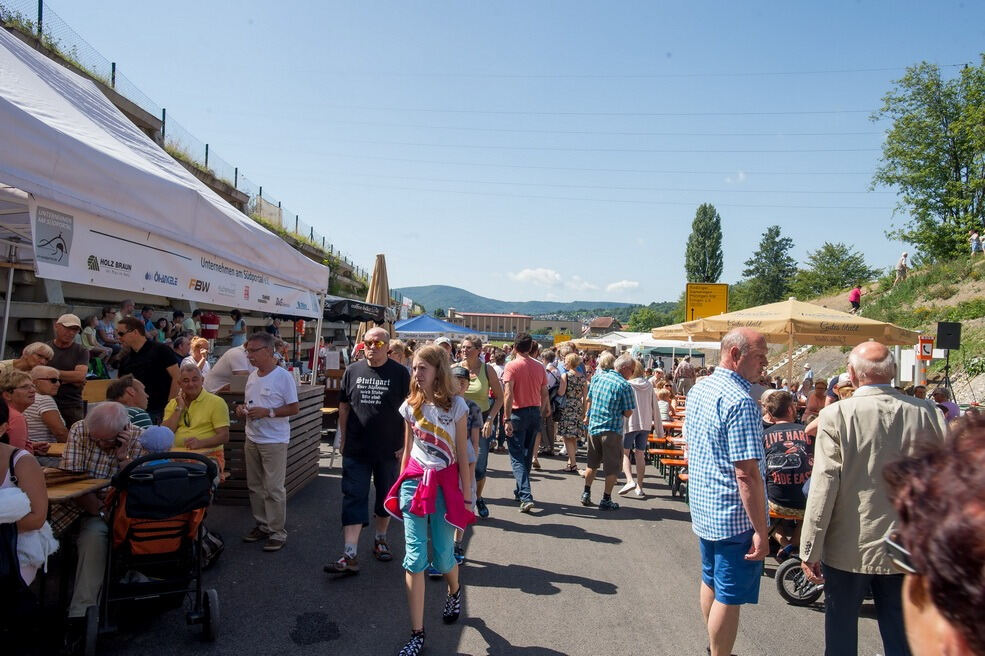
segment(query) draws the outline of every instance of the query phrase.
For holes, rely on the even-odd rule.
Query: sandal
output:
[[[542,468],[537,458],[532,459],[532,468],[535,470],[540,471]]]
[[[386,540],[376,539],[374,542],[373,556],[379,561],[384,562],[388,562],[392,560],[392,555],[387,544]]]
[[[567,464],[562,470],[563,472],[568,473],[574,473],[578,471],[577,465]]]

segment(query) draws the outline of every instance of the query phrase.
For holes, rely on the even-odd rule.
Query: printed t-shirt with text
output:
[[[340,387],[340,401],[350,405],[345,431],[344,456],[364,458],[390,457],[403,446],[404,424],[399,408],[409,394],[410,375],[406,368],[388,358],[380,367],[371,367],[366,359],[358,361],[349,366],[344,373]]]
[[[797,423],[778,423],[764,430],[764,443],[766,458],[766,470],[767,492],[769,500],[784,507],[795,509],[805,509],[807,499],[802,488],[812,473],[814,454],[814,438],[804,432],[805,425]]]
[[[455,445],[457,420],[468,414],[468,408],[464,399],[456,395],[449,410],[444,410],[430,403],[424,403],[417,410],[405,401],[400,407],[400,415],[411,424],[414,437],[410,455],[424,467],[440,470],[456,462]]]

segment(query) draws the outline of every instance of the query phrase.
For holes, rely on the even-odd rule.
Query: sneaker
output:
[[[399,652],[397,656],[418,656],[423,650],[425,638],[425,633],[423,629],[422,630],[413,632],[409,640]]]
[[[484,519],[489,517],[489,510],[486,504],[482,498],[478,498],[476,502],[476,507],[477,513],[479,517]]]
[[[635,498],[642,499],[647,497],[641,487],[636,487],[636,489],[634,493]]]
[[[251,531],[242,537],[243,542],[252,543],[267,539],[271,535],[269,533],[258,526],[255,526]]]
[[[581,504],[586,507],[596,505],[592,501],[589,492],[583,492],[581,496]]]
[[[454,547],[454,555],[456,562],[460,565],[464,563],[465,559],[464,550],[460,543],[456,543]]]
[[[618,494],[622,496],[627,494],[635,488],[636,488],[636,483],[633,481],[629,481],[619,490]]]
[[[267,540],[263,547],[263,551],[268,552],[273,552],[278,551],[284,547],[286,543],[286,539],[271,536]]]
[[[603,499],[599,504],[599,509],[604,511],[613,510],[619,510],[619,505],[611,500]]]
[[[334,574],[355,575],[359,573],[359,564],[357,558],[343,554],[338,560],[323,567],[323,571],[327,573]]]
[[[433,566],[429,566],[426,571],[428,577],[433,580],[439,580],[444,577],[442,572],[441,572]]]
[[[462,591],[460,586],[459,589],[455,594],[447,594],[442,613],[443,620],[447,625],[457,621],[461,612],[461,597]]]
[[[388,562],[392,560],[392,555],[390,551],[386,539],[374,539],[374,543],[373,556],[379,561],[384,562]]]
[[[530,513],[534,507],[534,503],[531,501],[525,501],[520,504],[519,512],[524,513]]]

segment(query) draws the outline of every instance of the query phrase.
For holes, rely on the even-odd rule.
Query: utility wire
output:
[[[461,109],[410,107],[392,107],[345,105],[323,105],[324,108],[348,110],[438,113],[508,115],[561,116],[605,116],[672,117],[721,116],[771,116],[804,115],[855,114],[871,114],[874,110],[868,109],[799,110],[789,111],[750,111],[716,112],[596,112],[503,110]]]

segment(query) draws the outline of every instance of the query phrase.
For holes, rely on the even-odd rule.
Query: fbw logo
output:
[[[192,278],[189,282],[189,289],[192,289],[197,292],[209,292],[210,283],[207,281]]]
[[[90,255],[87,259],[87,266],[89,270],[98,272],[100,270],[99,266],[98,259],[95,255]]]

